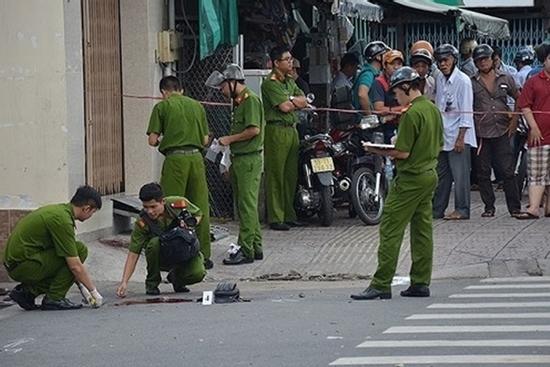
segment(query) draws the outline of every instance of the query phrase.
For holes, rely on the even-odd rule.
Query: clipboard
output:
[[[395,145],[391,144],[380,144],[369,142],[363,142],[363,146],[366,147],[371,147],[379,149],[395,149]]]

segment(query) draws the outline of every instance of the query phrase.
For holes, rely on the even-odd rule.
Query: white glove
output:
[[[98,308],[102,306],[103,302],[103,298],[99,292],[98,293],[97,289],[95,289],[91,291],[91,299],[89,300],[89,304],[94,308]]]

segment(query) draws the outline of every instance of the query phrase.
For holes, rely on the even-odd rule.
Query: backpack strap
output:
[[[162,231],[157,223],[150,218],[144,210],[143,209],[140,213],[140,218],[148,225],[149,229],[154,235],[158,237],[162,234]]]

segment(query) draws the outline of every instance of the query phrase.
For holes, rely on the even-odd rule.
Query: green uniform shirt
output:
[[[441,114],[435,105],[424,96],[420,96],[413,100],[412,104],[406,112],[401,116],[399,126],[395,148],[397,150],[410,153],[409,158],[402,160],[396,160],[397,174],[421,174],[434,169],[437,165],[438,156],[443,146],[443,124]]]
[[[5,260],[7,264],[19,263],[28,259],[33,255],[53,248],[59,257],[78,257],[75,234],[75,220],[71,203],[65,204],[55,204],[42,207],[30,213],[19,221],[8,239],[5,251]]]
[[[186,96],[178,94],[172,94],[171,96],[155,105],[151,115],[147,131],[147,135],[155,133],[163,136],[159,146],[159,151],[164,154],[172,150],[188,148],[196,148],[202,150],[204,137],[209,134],[205,111],[202,105],[198,102]]]
[[[231,135],[238,134],[250,127],[256,127],[260,129],[260,133],[251,139],[232,143],[230,147],[232,153],[238,155],[261,151],[263,149],[264,137],[264,128],[265,124],[264,113],[261,100],[256,94],[247,88],[245,88],[239,96],[241,100],[240,104],[235,109],[233,113],[233,121],[231,127]]]
[[[201,216],[202,214],[199,208],[184,197],[178,196],[165,197],[165,210],[163,215],[155,221],[163,232],[172,222],[181,211],[178,207],[185,205],[190,214],[194,216]],[[151,233],[147,224],[143,219],[138,219],[135,224],[131,236],[129,247],[129,251],[138,254],[140,254],[142,250],[155,235]]]
[[[297,123],[298,119],[297,115],[295,111],[287,113],[281,111],[278,107],[281,103],[288,101],[290,96],[302,96],[304,95],[291,77],[287,76],[283,82],[277,79],[275,73],[272,71],[263,82],[261,87],[263,104],[265,113],[265,119],[267,123],[272,123],[281,122],[290,125]]]

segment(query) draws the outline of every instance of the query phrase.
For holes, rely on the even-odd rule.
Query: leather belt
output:
[[[200,150],[195,148],[196,149],[177,149],[171,150],[165,154],[167,155],[165,156],[174,155],[190,155],[198,153],[200,153]]]

